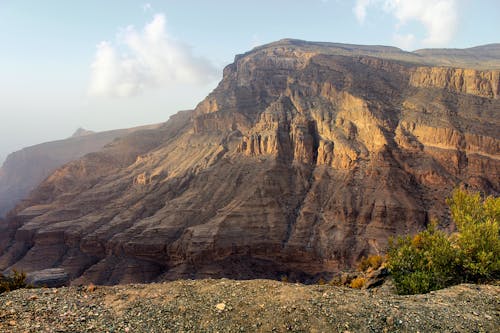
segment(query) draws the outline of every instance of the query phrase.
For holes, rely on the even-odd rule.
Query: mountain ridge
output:
[[[499,71],[440,67],[360,54],[346,55],[316,45],[292,46],[286,44],[260,48],[235,58],[235,62],[225,67],[222,81],[193,111],[181,112],[157,129],[139,132],[121,138],[99,151],[67,164],[52,174],[13,212],[0,238],[0,269],[16,268],[31,271],[54,267],[66,269],[74,284],[91,282],[109,284],[189,278],[228,277],[240,279],[289,277],[294,280],[305,281],[353,267],[362,256],[384,252],[389,237],[421,230],[433,217],[452,230],[444,200],[459,184],[494,195],[500,193],[499,130]]]
[[[56,169],[66,163],[79,158],[84,155],[98,150],[115,139],[119,137],[135,131],[158,127],[160,125],[147,125],[126,129],[121,129],[98,132],[87,131],[80,128],[70,138],[47,142],[27,147],[15,152],[9,154],[0,169],[0,216],[2,216],[12,209],[18,202],[26,197],[32,189],[33,189]]]
[[[500,69],[500,43],[493,43],[466,48],[428,49],[420,49],[412,51],[406,51],[393,46],[377,45],[366,45],[323,42],[312,42],[296,39],[286,38],[278,41],[258,46],[247,52],[236,56],[236,58],[269,48],[282,47],[302,47],[313,49],[316,47],[322,48],[322,52],[328,51],[331,54],[353,56],[371,56],[383,59],[394,60],[398,60],[412,64],[453,67],[463,67],[477,69]],[[443,55],[447,58],[453,56],[452,62],[450,59],[444,59],[439,55]]]

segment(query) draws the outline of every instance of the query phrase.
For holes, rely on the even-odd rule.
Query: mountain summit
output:
[[[109,284],[190,277],[274,278],[286,275],[293,279],[304,280],[351,267],[363,256],[384,251],[389,237],[419,230],[433,218],[448,222],[444,200],[458,184],[493,194],[500,193],[500,70],[500,57],[483,58],[485,49],[404,52],[396,48],[283,40],[257,48],[235,58],[235,62],[225,68],[222,80],[216,89],[192,111],[180,112],[159,128],[135,132],[111,143],[101,150],[69,163],[55,171],[21,204],[15,208],[0,235],[0,269],[16,268],[28,271],[57,267],[65,269],[75,283],[95,282]]]
[[[94,131],[83,129],[85,128],[80,127],[75,131],[71,137],[79,137],[89,135],[95,133]]]

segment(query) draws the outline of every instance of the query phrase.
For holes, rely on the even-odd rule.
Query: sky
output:
[[[461,48],[500,42],[500,0],[258,0],[248,1],[226,0],[164,0],[152,1],[110,0],[104,1],[0,0],[0,164],[9,153],[27,146],[68,137],[79,127],[99,131],[163,122],[179,110],[192,109],[216,86],[222,75],[222,68],[233,61],[235,55],[249,50],[256,46],[285,38],[342,43],[396,46],[409,51],[429,47]]]

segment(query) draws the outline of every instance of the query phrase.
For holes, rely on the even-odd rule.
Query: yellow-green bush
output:
[[[355,277],[351,282],[349,286],[352,288],[357,289],[361,289],[364,285],[365,287],[366,282],[366,278],[362,277]]]
[[[391,242],[388,255],[388,267],[393,277],[397,290],[399,294],[411,294],[422,293],[442,288],[454,283],[456,266],[456,250],[452,245],[448,237],[444,232],[437,230],[436,226],[433,222],[426,230],[412,237],[408,236],[398,238],[396,242]]]
[[[454,235],[452,240],[458,249],[458,258],[460,262],[461,274],[466,282],[479,282],[499,278],[500,272],[500,198],[487,197],[484,201],[478,193],[470,193],[460,190],[456,190],[447,202],[450,208],[452,217],[457,227],[458,233]]]
[[[457,227],[457,233],[450,236],[436,228],[436,224],[432,223],[427,229],[414,236],[399,237],[396,242],[391,242],[388,253],[388,268],[393,276],[398,293],[403,294],[423,293],[461,282],[482,282],[500,278],[500,231],[499,227],[500,211],[500,198],[489,197],[483,200],[479,194],[457,189],[447,202],[450,207],[452,217]]]
[[[384,262],[384,257],[380,255],[371,255],[367,257],[363,257],[358,266],[358,270],[362,271],[366,271],[369,269],[376,270],[381,267],[381,266]]]
[[[26,274],[21,272],[18,272],[14,270],[10,276],[6,276],[0,273],[0,294],[4,292],[12,291],[13,290],[27,287],[26,281]]]

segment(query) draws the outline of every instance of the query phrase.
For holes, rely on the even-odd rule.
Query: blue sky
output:
[[[410,50],[426,47],[442,47],[461,48],[490,43],[499,42],[500,20],[500,1],[494,0],[269,0],[240,1],[218,0],[207,1],[179,0],[148,1],[110,0],[106,1],[0,0],[0,163],[8,153],[29,145],[67,137],[80,126],[93,130],[114,129],[164,121],[178,110],[192,108],[212,90],[220,79],[222,68],[233,60],[235,54],[244,52],[257,45],[285,38],[364,44],[394,45]]]

